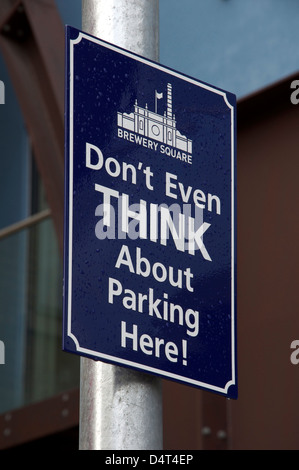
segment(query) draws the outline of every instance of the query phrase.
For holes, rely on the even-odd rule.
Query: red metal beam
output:
[[[45,0],[37,2],[33,0],[24,0],[12,2],[5,1],[1,6],[0,13],[0,48],[8,69],[23,115],[32,145],[34,155],[45,189],[46,195],[52,214],[61,253],[63,248],[63,212],[64,190],[64,57],[64,32],[60,17],[52,0]]]
[[[0,416],[0,450],[8,449],[23,444],[28,443],[40,438],[58,433],[78,426],[79,420],[79,390],[73,390],[59,394],[49,399],[11,411],[5,413]]]

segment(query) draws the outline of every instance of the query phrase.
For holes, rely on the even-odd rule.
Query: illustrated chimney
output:
[[[172,86],[169,82],[167,85],[167,117],[171,119],[172,119]]]

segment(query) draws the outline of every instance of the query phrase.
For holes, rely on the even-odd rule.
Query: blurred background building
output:
[[[297,247],[299,237],[298,196],[299,156],[298,146],[299,107],[291,103],[291,85],[299,76],[299,3],[295,0],[160,0],[160,63],[236,94],[238,101],[238,345],[239,399],[231,401],[217,395],[163,380],[164,420],[164,449],[299,449],[299,444],[299,366],[290,361],[292,340],[299,339],[299,257]],[[0,339],[5,347],[5,363],[0,365],[0,449],[46,448],[50,445],[67,450],[76,450],[78,446],[79,402],[79,358],[61,351],[62,321],[63,181],[64,57],[64,24],[81,28],[81,0],[0,0],[0,78],[5,86],[5,104],[0,104]]]

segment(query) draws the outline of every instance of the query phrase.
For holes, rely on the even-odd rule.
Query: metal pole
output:
[[[159,450],[163,449],[162,438],[162,396],[160,379],[147,374],[85,358],[81,358],[80,395],[80,417],[79,450]],[[159,0],[82,0],[82,29],[95,36],[153,60],[158,61],[159,55],[159,39],[158,35],[159,21]]]

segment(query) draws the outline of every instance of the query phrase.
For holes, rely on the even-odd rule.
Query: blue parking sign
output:
[[[236,100],[235,95],[185,75],[89,35],[72,27],[66,28],[65,195],[64,280],[63,350],[90,358],[135,369],[237,399],[236,334],[236,156]]]

